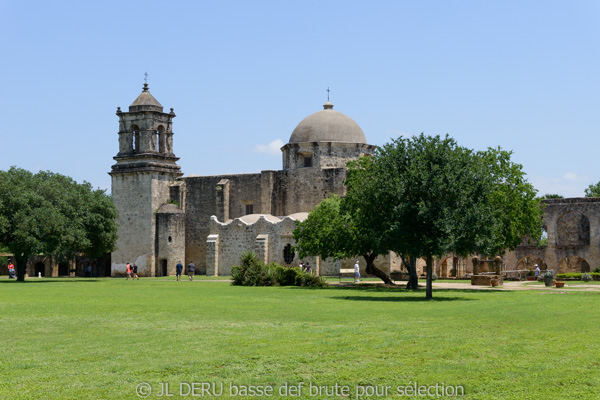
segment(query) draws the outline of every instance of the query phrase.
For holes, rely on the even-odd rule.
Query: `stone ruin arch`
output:
[[[540,270],[544,270],[548,269],[547,265],[543,259],[539,257],[531,256],[525,256],[518,261],[516,267],[517,270],[535,270],[535,264],[539,265]]]
[[[590,266],[588,262],[583,258],[578,256],[572,255],[574,256],[568,256],[560,260],[558,268],[558,273],[570,273],[572,272],[577,273],[590,272]]]
[[[439,271],[440,271],[439,276],[441,278],[456,277],[460,274],[464,274],[464,267],[461,262],[461,258],[454,256],[450,256],[445,258],[441,261]]]
[[[589,217],[578,211],[567,211],[558,218],[557,223],[557,246],[588,246],[590,243],[590,226]]]

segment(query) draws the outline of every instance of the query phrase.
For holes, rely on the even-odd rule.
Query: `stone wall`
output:
[[[283,170],[290,170],[302,168],[307,168],[305,159],[310,158],[310,166],[317,169],[334,168],[345,168],[348,161],[355,160],[361,156],[373,154],[376,146],[360,143],[326,142],[306,142],[302,143],[288,143],[282,148]]]
[[[273,185],[271,197],[271,214],[279,216],[289,215],[300,212],[308,212],[315,208],[323,199],[332,194],[343,196],[346,189],[344,185],[346,174],[346,168],[331,168],[327,169],[309,168],[301,168],[293,170],[276,171],[273,175]]]
[[[172,182],[172,178],[166,175],[150,173],[112,174],[112,197],[119,213],[118,222],[119,229],[118,233],[117,248],[112,255],[112,264],[111,268],[113,276],[125,276],[126,263],[137,263],[139,276],[155,276],[155,258],[156,222],[155,214],[161,205],[167,202],[170,192],[169,186]]]
[[[286,246],[294,246],[293,231],[296,226],[296,221],[306,219],[307,213],[299,213],[281,219],[270,215],[250,215],[225,222],[220,222],[214,215],[210,221],[210,233],[207,237],[207,244],[206,271],[207,275],[230,275],[232,266],[240,264],[242,254],[248,251],[254,251],[263,262],[268,263],[275,262],[281,265],[297,266],[300,261],[308,262],[315,273],[324,276],[338,276],[340,268],[353,268],[357,258],[338,260],[328,259],[324,260],[319,257],[307,257],[300,260],[297,254],[293,254],[293,258],[287,262],[284,255]],[[400,260],[394,253],[387,256],[380,256],[375,261],[375,265],[386,273],[400,268]],[[358,257],[362,275],[366,275],[366,263],[363,258]]]
[[[206,241],[210,231],[209,223],[211,216],[221,214],[221,219],[226,213],[227,219],[237,218],[245,215],[246,205],[252,205],[253,213],[260,213],[262,208],[261,187],[261,174],[239,174],[235,175],[201,176],[192,176],[181,178],[185,183],[186,192],[185,199],[185,239],[186,243],[185,260],[185,265],[193,260],[197,267],[196,273],[201,274],[207,273],[206,262]],[[227,204],[222,204],[221,201],[227,197]],[[227,191],[227,196],[218,192]],[[222,189],[218,190],[219,185]]]
[[[178,262],[184,262],[185,258],[185,214],[181,209],[173,204],[168,204],[162,206],[156,215],[157,221],[156,230],[156,260],[157,266],[155,276],[175,275],[175,268]]]

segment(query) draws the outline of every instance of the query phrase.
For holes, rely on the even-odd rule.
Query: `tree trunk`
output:
[[[24,255],[19,256],[15,255],[15,260],[17,265],[15,266],[16,270],[17,281],[24,282],[25,280],[25,276],[28,258],[27,256],[22,256]]]
[[[432,279],[433,268],[432,264],[433,264],[432,256],[427,254],[426,259],[427,278],[426,285],[426,299],[431,301],[432,297]]]
[[[374,275],[379,278],[382,279],[385,284],[393,285],[394,284],[390,277],[378,268],[374,266],[374,261],[377,256],[376,254],[369,254],[367,255],[363,255],[367,263],[366,270],[368,274]]]
[[[406,289],[411,290],[418,290],[418,277],[416,271],[416,257],[410,256],[412,255],[406,256],[402,254],[400,256],[409,274],[409,279],[406,286]]]

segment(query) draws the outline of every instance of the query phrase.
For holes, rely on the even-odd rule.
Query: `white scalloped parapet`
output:
[[[286,220],[298,221],[302,221],[306,219],[309,213],[306,212],[300,212],[287,216],[281,217],[277,217],[270,214],[251,214],[236,218],[232,220],[228,220],[225,222],[220,222],[216,216],[211,216],[210,219],[211,223],[217,224],[219,226],[225,226],[233,224],[240,226],[250,226],[255,224],[259,222],[273,224],[278,224]]]

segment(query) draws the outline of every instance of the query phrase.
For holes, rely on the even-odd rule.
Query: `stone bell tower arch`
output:
[[[112,253],[111,276],[124,276],[127,263],[137,263],[139,276],[155,276],[157,248],[156,240],[157,236],[156,211],[170,199],[183,205],[180,198],[181,194],[173,190],[172,183],[183,174],[176,162],[180,159],[173,154],[173,141],[172,120],[176,116],[172,107],[169,113],[163,112],[163,107],[149,92],[148,84],[145,83],[142,92],[130,106],[128,112],[124,112],[118,106],[116,114],[119,119],[119,151],[114,158],[116,162],[109,173],[112,178],[112,197],[119,213],[117,249]]]

